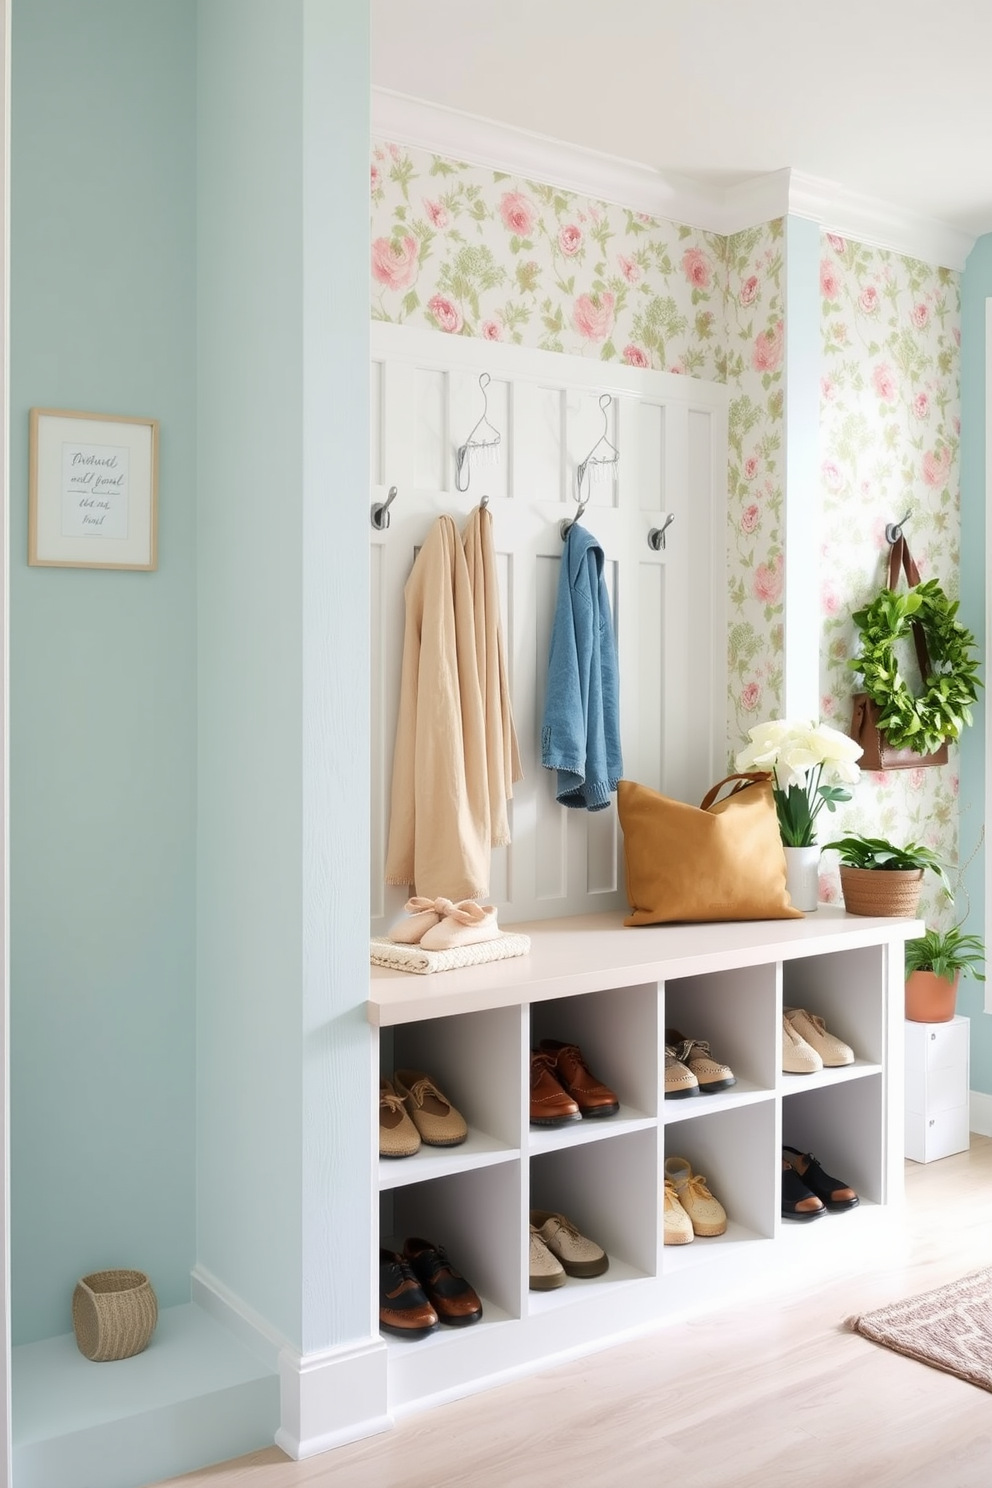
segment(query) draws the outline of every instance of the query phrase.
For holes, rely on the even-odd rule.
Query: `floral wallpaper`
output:
[[[782,219],[725,238],[535,182],[387,141],[375,141],[371,161],[372,318],[727,382],[729,394],[727,759],[741,749],[750,726],[783,713],[785,236]],[[856,678],[845,666],[857,643],[851,612],[869,600],[885,580],[885,525],[908,516],[906,531],[923,577],[936,575],[953,595],[959,566],[960,303],[958,274],[825,233],[818,276],[822,310],[821,459],[818,519],[821,533],[821,717],[846,730]],[[947,767],[862,776],[852,803],[822,824],[821,838],[853,830],[928,843],[953,865],[958,852],[957,750]],[[981,837],[977,808],[960,802],[961,855],[967,860]],[[930,874],[920,911],[936,924],[965,911],[944,905]],[[829,854],[820,880],[823,898],[839,900],[839,876]]]
[[[784,427],[784,222],[780,219],[731,236],[727,241],[728,272],[725,311],[727,346],[726,374],[729,390],[728,546],[728,760],[744,746],[751,726],[783,713],[783,539],[782,534]]]
[[[908,517],[904,532],[923,578],[936,577],[950,596],[956,597],[959,566],[960,282],[958,274],[828,233],[823,236],[819,275],[822,307],[821,425],[821,716],[842,729],[850,722],[850,696],[859,681],[845,663],[856,654],[857,632],[850,616],[887,582],[888,545],[884,527]],[[830,837],[848,830],[928,844],[950,864],[957,862],[959,809],[962,858],[968,857],[980,841],[979,807],[958,800],[958,750],[952,746],[948,766],[862,775],[853,800],[826,826]],[[966,905],[947,906],[934,876],[927,873],[920,914],[942,926],[963,915]],[[827,858],[821,880],[823,897],[839,900],[839,875]]]
[[[371,166],[372,238],[372,318],[693,376],[713,381],[724,381],[723,312],[726,240],[722,236],[670,223],[570,192],[392,143],[374,142]]]

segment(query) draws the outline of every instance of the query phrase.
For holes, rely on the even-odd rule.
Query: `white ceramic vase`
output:
[[[821,850],[817,844],[801,847],[784,847],[786,863],[786,886],[793,905],[804,912],[816,911],[818,903],[818,881]]]

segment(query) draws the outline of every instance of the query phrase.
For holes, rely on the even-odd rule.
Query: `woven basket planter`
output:
[[[86,1275],[77,1282],[72,1299],[72,1320],[78,1348],[90,1361],[101,1362],[125,1359],[141,1352],[147,1347],[157,1322],[158,1314],[157,1299],[148,1277],[138,1270],[116,1269]]]
[[[845,907],[848,913],[866,916],[895,917],[914,917],[917,913],[922,887],[923,869],[893,870],[862,868],[840,865],[840,877]]]

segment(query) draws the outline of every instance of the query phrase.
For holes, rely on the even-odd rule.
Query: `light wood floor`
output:
[[[735,1306],[496,1389],[405,1419],[386,1434],[295,1464],[274,1447],[172,1481],[187,1488],[579,1488],[724,1488],[772,1488],[795,1483],[807,1488],[988,1488],[992,1481],[992,1394],[873,1344],[843,1326],[845,1317],[930,1289],[992,1263],[992,1139],[973,1136],[970,1152],[927,1165],[907,1164],[908,1236],[890,1265],[873,1265],[826,1281],[811,1273],[802,1293]]]

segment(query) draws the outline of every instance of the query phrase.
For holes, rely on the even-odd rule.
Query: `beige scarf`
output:
[[[506,805],[512,794],[512,782],[522,777],[510,703],[501,623],[491,513],[477,509],[469,520],[463,547],[452,519],[444,515],[435,521],[418,555],[405,588],[405,630],[393,771],[386,883],[414,887],[418,895],[456,899],[481,898],[489,892],[490,846],[510,842]]]

